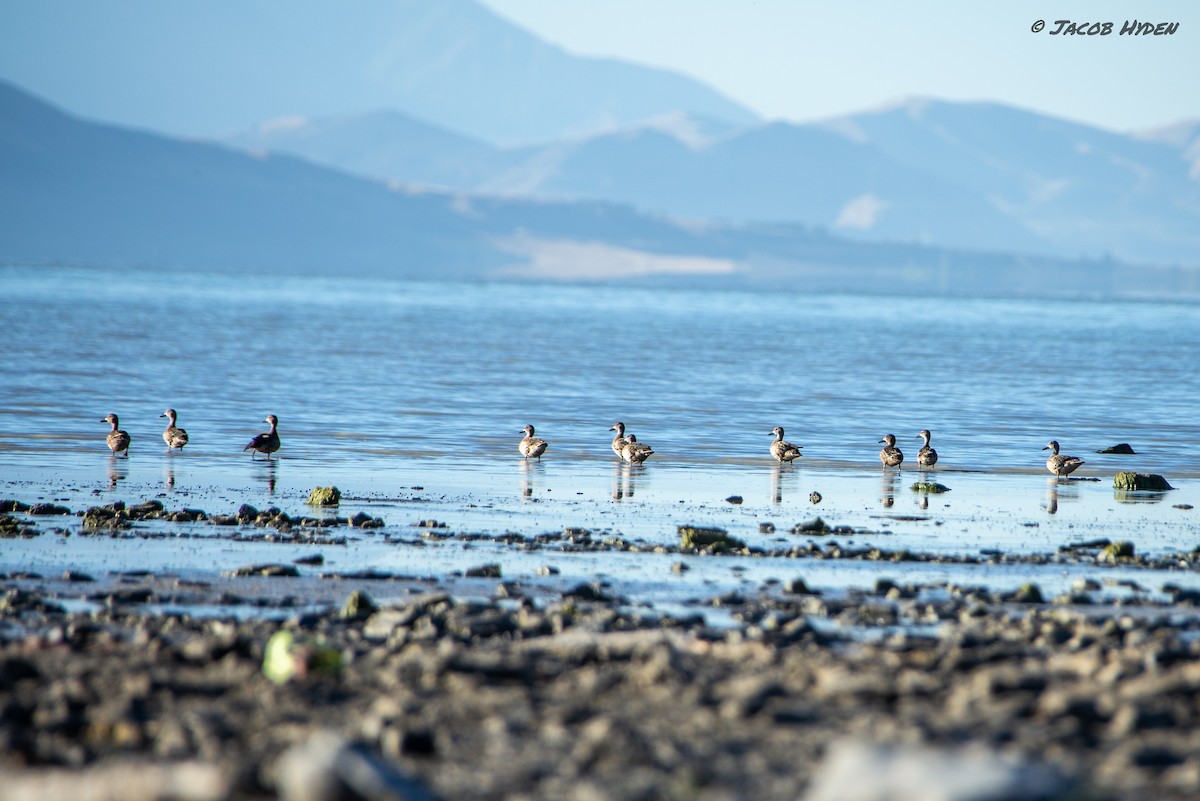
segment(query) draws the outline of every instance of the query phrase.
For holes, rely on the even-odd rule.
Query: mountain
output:
[[[1108,252],[1127,259],[1200,263],[1200,183],[1171,146],[994,103],[954,103],[918,98],[882,110],[831,120],[826,127],[873,148],[894,161],[969,190],[1043,240],[1055,253],[1098,255]]]
[[[683,114],[614,131],[520,148],[494,148],[475,141],[467,146],[447,130],[435,136],[364,122],[377,116],[300,128],[301,142],[286,134],[230,140],[304,155],[319,162],[365,174],[503,195],[569,200],[601,200],[629,204],[649,213],[743,224],[766,221],[821,226],[850,237],[878,241],[914,241],[956,247],[1028,251],[1049,255],[1200,264],[1200,125],[1184,125],[1151,135],[1122,135],[999,104],[943,102],[917,98],[882,109],[803,126],[779,122],[733,130]]]
[[[1146,141],[1162,143],[1177,149],[1188,166],[1188,177],[1194,181],[1200,181],[1200,119],[1190,119],[1160,128],[1136,132],[1135,136]]]
[[[801,225],[731,225],[684,223],[640,213],[629,206],[600,202],[562,202],[413,189],[328,168],[295,157],[247,152],[208,142],[177,139],[88,121],[67,114],[1,81],[0,85],[0,264],[66,262],[87,265],[139,265],[167,273],[174,269],[471,280],[503,278],[869,291],[1012,294],[1199,293],[1198,271],[1133,267],[1113,261],[1070,260],[955,250],[912,243],[854,242]]]
[[[357,0],[349,7],[323,0],[239,0],[235,2],[175,3],[147,0],[96,3],[92,0],[55,0],[51,3],[2,3],[0,11],[0,75],[88,117],[183,135],[212,135],[249,129],[263,120],[302,114],[315,118],[347,115],[377,109],[405,112],[477,138],[497,143],[554,139],[585,134],[677,112],[688,112],[742,126],[756,122],[755,114],[699,82],[676,73],[612,60],[575,56],[542,41],[472,0]],[[62,69],[64,52],[80,69]]]
[[[400,112],[379,112],[315,119],[299,116],[270,121],[252,129],[222,138],[222,142],[242,150],[285,153],[360,175],[384,180],[461,189],[471,189],[505,166],[504,152],[484,141],[463,135]]]

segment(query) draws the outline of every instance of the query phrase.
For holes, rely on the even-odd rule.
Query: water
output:
[[[525,552],[491,541],[434,540],[419,549],[396,542],[420,537],[414,522],[437,518],[455,532],[533,535],[577,526],[652,546],[672,544],[677,524],[717,525],[761,548],[782,548],[805,541],[785,532],[814,514],[856,530],[849,544],[954,556],[1053,553],[1059,545],[1095,538],[1134,539],[1140,553],[1163,554],[1200,545],[1200,518],[1176,504],[1200,505],[1200,470],[1192,453],[1200,435],[1200,308],[1194,304],[897,298],[510,284],[468,284],[0,267],[0,346],[0,493],[28,502],[57,499],[77,510],[99,502],[159,497],[168,505],[229,514],[243,502],[311,514],[302,504],[311,486],[337,484],[348,497],[339,514],[363,510],[388,520],[381,535],[350,531],[344,546],[318,548],[328,561],[309,572],[378,569],[438,578],[486,562],[502,563],[505,576],[536,584],[539,568],[550,563],[563,583],[606,577],[634,600],[667,609],[729,589],[745,590],[802,575],[815,588],[870,586],[880,574],[898,581],[953,582],[1011,588],[1033,579],[1053,594],[1096,570],[1087,566],[939,564],[684,557],[694,569],[677,575],[672,554]],[[162,538],[43,537],[3,542],[0,570],[221,571],[251,562],[291,560],[313,548],[227,539],[226,531],[202,525],[149,527]],[[953,491],[925,497],[909,490],[920,428],[931,428],[941,457],[935,477]],[[1113,493],[1110,475],[1123,468],[1166,474],[1178,491],[1132,499]],[[619,419],[657,451],[643,468],[622,467],[611,454],[609,426]],[[1077,473],[1101,482],[1058,482],[1045,472],[1043,447],[1052,437],[1089,463]],[[279,416],[283,447],[276,462],[253,461],[242,450],[270,412]],[[1200,588],[1198,574],[1124,568],[1102,575],[1139,581],[1152,593],[1167,581]],[[134,440],[129,460],[109,457],[101,418],[113,411]],[[160,437],[166,407],[176,408],[192,439],[185,452],[168,454]],[[780,468],[766,453],[776,424],[805,449],[803,461]],[[515,447],[527,422],[552,443],[543,463],[523,463]],[[877,440],[891,431],[910,456],[901,474],[880,469]],[[1132,444],[1138,456],[1102,456],[1093,451],[1122,441]]]
[[[761,462],[776,424],[813,464],[874,466],[880,437],[892,431],[912,458],[918,429],[931,428],[945,467],[987,471],[1041,470],[1049,438],[1098,467],[1124,463],[1090,452],[1121,441],[1135,445],[1138,467],[1170,475],[1197,475],[1200,309],[1196,304],[1069,302],[821,296],[541,285],[425,283],[8,267],[0,270],[0,343],[8,357],[0,365],[0,468],[20,470],[32,462],[65,464],[103,453],[104,415],[115,411],[134,438],[134,454],[158,454],[161,410],[173,406],[193,439],[188,451],[214,458],[237,455],[269,412],[280,416],[285,458],[355,464],[364,470],[389,469],[399,460],[439,455],[483,469],[512,455],[523,424],[534,422],[557,460],[610,460],[608,426],[620,419],[657,450],[653,461],[697,465]]]

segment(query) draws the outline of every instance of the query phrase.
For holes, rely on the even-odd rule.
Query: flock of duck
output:
[[[655,452],[649,445],[638,441],[634,433],[627,433],[625,423],[617,422],[608,430],[616,432],[611,444],[612,451],[624,461],[633,464],[642,464]],[[254,436],[242,451],[252,451],[252,460],[257,452],[263,454],[270,460],[271,454],[279,450],[281,443],[277,429],[278,419],[273,413],[263,420],[270,425],[270,430]],[[1059,477],[1067,476],[1085,463],[1082,459],[1061,454],[1058,441],[1051,441],[1042,450],[1052,450],[1046,464],[1048,471]],[[781,464],[790,463],[801,456],[802,446],[784,441],[785,430],[777,425],[770,433],[776,437],[770,446],[769,454]],[[115,414],[108,414],[101,422],[111,423],[111,430],[105,439],[114,456],[124,453],[127,458],[131,440],[130,434],[119,428],[119,417]],[[547,441],[535,436],[534,425],[526,425],[522,431],[524,435],[518,444],[518,452],[526,459],[540,459],[549,447]],[[160,417],[169,419],[162,436],[169,449],[182,450],[189,440],[186,431],[177,425],[177,412],[168,408]],[[889,432],[879,442],[885,445],[878,454],[884,467],[899,467],[904,460],[904,454],[896,444],[896,437]],[[916,436],[924,442],[917,455],[917,464],[924,468],[933,468],[938,460],[938,453],[931,445],[931,432],[923,428]]]
[[[252,459],[255,453],[264,453],[269,461],[271,454],[279,450],[281,442],[277,429],[279,419],[273,414],[267,416],[264,421],[270,425],[269,431],[255,435],[242,451],[252,451]],[[131,440],[130,434],[120,428],[118,415],[111,413],[100,421],[111,424],[111,430],[105,439],[114,456],[124,453],[127,458]],[[160,418],[168,418],[168,424],[161,436],[170,450],[182,450],[189,442],[187,431],[177,426],[177,412],[173,409],[166,409]]]

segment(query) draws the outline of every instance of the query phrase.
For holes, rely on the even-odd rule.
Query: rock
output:
[[[1163,476],[1156,474],[1145,474],[1126,471],[1115,474],[1113,481],[1113,489],[1119,491],[1141,491],[1160,492],[1174,489]]]
[[[570,598],[574,600],[579,600],[591,602],[611,602],[615,599],[611,594],[607,593],[597,584],[579,584],[563,593],[563,599]]]
[[[348,519],[348,523],[351,527],[368,528],[382,527],[384,521],[372,517],[364,512],[360,511],[353,515]]]
[[[802,595],[814,594],[802,577],[794,577],[786,582],[784,586],[785,591],[792,594],[804,594]]]
[[[819,517],[812,520],[796,524],[792,530],[792,534],[824,534],[829,533],[831,529],[828,524]]]
[[[17,519],[7,514],[0,514],[0,538],[12,538],[16,537],[29,538],[38,536],[41,532],[35,527],[30,525],[26,525]]]
[[[165,507],[160,501],[154,500],[149,500],[128,508],[128,513],[131,518],[137,520],[154,518],[163,512]]]
[[[292,747],[282,754],[275,766],[276,784],[281,801],[435,801],[435,797],[418,781],[409,777],[364,746],[349,744],[334,732],[322,731],[315,734],[306,742]]]
[[[809,500],[811,504],[816,505],[822,501],[823,497],[818,491],[812,491],[809,496]]]
[[[911,491],[929,494],[937,494],[949,492],[950,488],[937,482],[916,482],[910,486]]]
[[[260,513],[256,508],[248,504],[242,504],[239,508],[236,514],[236,518],[243,523],[247,523],[254,522],[258,517]]]
[[[113,763],[83,768],[58,768],[33,771],[6,771],[2,797],[7,801],[42,801],[46,799],[121,799],[125,801],[159,801],[164,798],[179,801],[219,801],[233,797],[235,775],[226,765],[195,762],[179,762],[160,764],[144,759],[124,759]]]
[[[230,571],[225,571],[224,575],[231,577],[261,576],[270,577],[297,577],[301,574],[294,565],[274,564],[263,564],[261,565],[252,565],[240,567]]]
[[[1112,446],[1096,451],[1099,454],[1112,454],[1133,455],[1136,453],[1128,443],[1121,443],[1116,445]]]
[[[319,486],[312,489],[306,503],[315,506],[335,506],[339,505],[341,495],[340,491],[336,486],[322,487]]]
[[[719,553],[746,549],[745,543],[728,535],[725,529],[690,526],[679,526],[677,530],[680,536],[681,547]]]
[[[465,576],[477,578],[501,578],[501,569],[500,565],[492,563],[473,567],[466,570]]]
[[[1039,586],[1034,583],[1026,583],[1016,590],[1011,597],[1011,600],[1018,603],[1024,603],[1039,604],[1044,603],[1044,598]]]
[[[319,553],[297,558],[293,560],[293,563],[299,565],[314,566],[323,565],[325,560],[323,555]]]
[[[741,505],[744,500],[742,496],[738,495],[732,495],[725,498],[725,501],[731,504],[736,505]]]
[[[27,513],[34,516],[51,515],[68,515],[72,514],[71,510],[64,506],[46,503],[40,503],[32,506],[27,509]]]
[[[364,591],[355,590],[351,592],[340,611],[340,617],[344,620],[356,621],[366,619],[379,610],[371,596]]]
[[[764,534],[768,534],[775,533],[776,529],[775,524],[769,522],[759,523],[758,529],[759,533]]]
[[[964,801],[1011,801],[1015,799],[1049,801],[1077,798],[1068,779],[1046,767],[1022,763],[981,748],[957,749],[937,749],[924,747],[872,745],[853,740],[840,740],[831,745],[803,801]]]
[[[0,513],[9,513],[13,512],[22,513],[26,513],[30,509],[29,505],[15,500],[8,499],[4,500],[0,500]]]
[[[1135,553],[1135,547],[1133,543],[1128,541],[1118,541],[1111,543],[1104,547],[1099,556],[1100,559],[1107,562],[1115,562],[1121,559],[1130,559],[1134,557]]]

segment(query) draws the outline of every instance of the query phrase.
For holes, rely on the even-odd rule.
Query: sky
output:
[[[1118,131],[1149,129],[1200,115],[1200,3],[1188,1],[1037,0],[998,2],[860,0],[849,4],[806,0],[481,0],[491,10],[575,54],[610,57],[676,70],[703,81],[768,119],[806,122],[878,107],[914,95],[966,101],[996,101]],[[1125,37],[1118,33],[1127,20],[1180,23],[1175,35]],[[1060,18],[1077,22],[1113,22],[1111,35],[1050,35]],[[1039,19],[1047,25],[1039,34],[1031,30]]]

